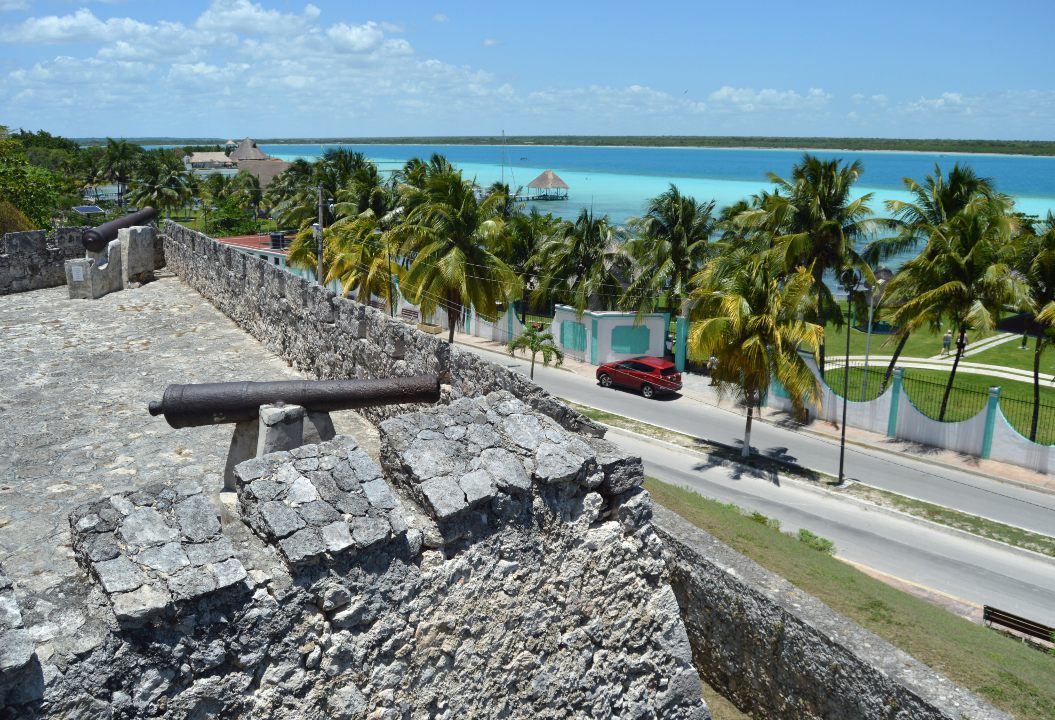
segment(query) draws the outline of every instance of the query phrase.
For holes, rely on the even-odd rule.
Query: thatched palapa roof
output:
[[[246,137],[230,155],[230,159],[238,161],[247,160],[265,160],[271,157],[257,147],[255,141]]]
[[[271,158],[264,160],[243,160],[238,162],[237,166],[240,171],[246,171],[257,178],[262,190],[267,188],[267,187],[277,175],[290,167],[291,163],[275,158]]]
[[[192,152],[190,156],[190,162],[192,166],[220,166],[233,165],[234,161],[229,158],[223,151],[213,151],[211,152]]]
[[[528,188],[545,190],[558,189],[566,190],[570,188],[564,181],[551,170],[546,170],[528,184]]]

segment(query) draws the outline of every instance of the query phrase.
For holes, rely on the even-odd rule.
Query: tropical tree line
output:
[[[441,155],[411,160],[386,177],[358,152],[330,150],[317,162],[298,161],[269,187],[263,198],[282,224],[300,228],[288,258],[291,264],[314,268],[321,198],[326,281],[339,280],[345,293],[394,305],[398,289],[426,313],[445,310],[450,340],[465,307],[489,316],[502,304],[547,310],[559,302],[580,311],[620,309],[643,314],[662,310],[691,320],[690,358],[718,360],[715,379],[723,391],[736,395],[748,410],[748,423],[773,379],[780,381],[800,410],[818,401],[820,388],[801,351],[813,352],[822,374],[826,366],[824,326],[848,321],[833,292],[851,276],[858,291],[875,286],[879,264],[908,249],[919,252],[883,288],[879,309],[899,338],[886,374],[885,387],[908,337],[915,331],[952,327],[958,340],[940,412],[943,420],[967,335],[992,330],[1003,313],[1026,311],[1034,316],[1036,401],[1039,408],[1039,358],[1055,337],[1055,219],[1023,216],[992,182],[957,164],[946,176],[939,167],[920,181],[904,179],[910,201],[887,201],[884,215],[877,215],[873,195],[854,190],[863,170],[861,163],[804,155],[787,178],[771,175],[772,188],[725,208],[686,196],[675,185],[648,202],[643,214],[622,226],[584,209],[573,222],[525,208],[505,184],[480,188]]]
[[[209,208],[213,215],[212,230],[252,232],[255,227],[251,214],[261,212],[262,194],[257,179],[248,173],[227,176],[217,173],[204,177],[187,169],[182,158],[196,150],[223,150],[218,146],[194,146],[146,150],[138,144],[107,138],[104,144],[81,146],[72,140],[43,131],[9,131],[0,125],[0,229],[4,232],[32,229],[50,229],[58,225],[83,223],[83,219],[72,212],[72,207],[83,203],[83,198],[98,198],[97,189],[104,185],[116,185],[116,198],[98,199],[98,204],[111,213],[120,213],[126,205],[153,206],[163,213],[173,214],[194,207]]]

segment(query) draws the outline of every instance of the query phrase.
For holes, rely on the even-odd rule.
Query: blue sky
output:
[[[706,1],[499,3],[386,1],[382,3],[267,0],[215,0],[211,2],[0,0],[0,124],[72,135],[276,137],[511,134],[623,134],[784,135],[1055,139],[1055,62],[1050,53],[1054,2],[947,0],[871,3],[820,0],[733,2]]]

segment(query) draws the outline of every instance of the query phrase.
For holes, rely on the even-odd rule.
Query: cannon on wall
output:
[[[292,381],[211,383],[167,386],[161,400],[149,402],[149,411],[152,416],[163,415],[172,428],[181,428],[230,423],[235,424],[224,474],[225,489],[234,489],[233,468],[241,462],[271,452],[293,449],[302,445],[331,439],[336,435],[329,412],[395,404],[434,403],[440,399],[440,384],[437,374],[407,377],[365,380],[298,380]]]
[[[82,235],[81,241],[87,251],[98,253],[103,251],[111,241],[118,238],[118,234],[121,229],[147,225],[157,217],[157,211],[151,207],[146,207],[138,211],[86,230]]]
[[[153,279],[155,267],[155,251],[156,229],[149,224],[157,215],[155,208],[147,207],[136,212],[84,231],[81,240],[86,252],[85,258],[66,261],[66,277],[70,299],[96,299],[115,291],[138,286]]]

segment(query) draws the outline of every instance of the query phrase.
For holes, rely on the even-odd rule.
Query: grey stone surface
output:
[[[825,718],[855,720],[902,718],[945,720],[1010,720],[1006,715],[893,646],[831,610],[826,605],[728,547],[663,507],[654,510],[654,525],[663,544],[672,587],[687,627],[697,671],[707,682],[743,710],[761,718]]]
[[[0,239],[0,296],[57,286],[65,284],[65,260],[84,257],[84,249],[79,240],[86,227],[70,227],[56,230],[49,235],[40,230],[5,234]]]
[[[462,398],[446,406],[406,414],[381,422],[384,468],[437,520],[447,522],[476,507],[488,505],[500,497],[527,492],[534,481],[556,485],[575,484],[587,490],[597,486],[601,477],[619,475],[619,482],[605,484],[601,489],[606,496],[629,490],[642,482],[641,460],[625,456],[609,443],[598,446],[603,452],[608,474],[599,466],[593,448],[579,436],[568,432],[549,416],[541,415],[507,391],[498,391],[481,398]]]
[[[246,578],[246,572],[239,559],[225,553],[225,541],[215,508],[200,491],[182,484],[180,492],[160,484],[146,489],[120,494],[104,500],[80,506],[70,514],[74,549],[83,566],[97,579],[108,596],[116,618],[120,623],[138,625],[153,614],[176,609],[172,601],[194,600]],[[112,559],[96,560],[97,539],[100,535],[113,536],[118,555]]]
[[[327,557],[405,535],[407,526],[402,505],[383,479],[378,465],[363,452],[353,438],[338,435],[332,440],[319,444],[303,446],[287,454],[266,455],[259,461],[237,466],[234,472],[240,505],[249,524],[262,539],[277,546],[286,561],[292,565],[318,561]],[[306,462],[316,469],[300,471]]]

